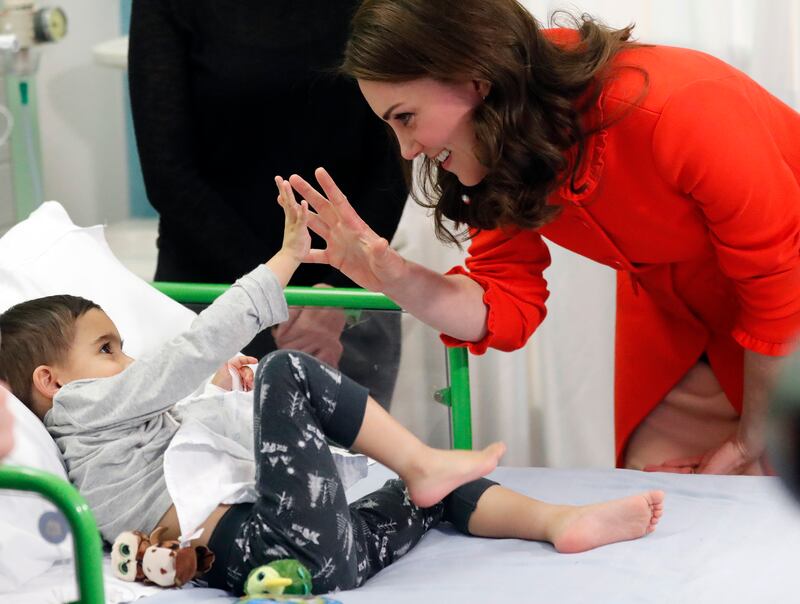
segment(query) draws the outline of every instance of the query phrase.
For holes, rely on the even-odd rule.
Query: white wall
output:
[[[635,22],[634,37],[643,42],[665,44],[692,48],[710,53],[746,72],[768,90],[796,108],[800,108],[800,0],[772,0],[765,2],[758,0],[642,0],[623,2],[616,0],[581,0],[574,2],[559,0],[522,0],[522,4],[543,23],[548,23],[549,16],[554,10],[565,9],[573,14],[588,13],[615,27],[621,27]]]
[[[128,216],[128,197],[124,110],[124,72],[95,64],[91,50],[93,45],[120,36],[120,19],[119,2],[115,0],[53,0],[66,11],[69,21],[68,35],[60,42],[43,48],[37,81],[45,198],[58,200],[66,207],[74,222],[83,225],[119,220]]]

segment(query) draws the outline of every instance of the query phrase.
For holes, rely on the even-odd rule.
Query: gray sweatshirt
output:
[[[45,415],[44,423],[58,445],[66,464],[69,478],[87,500],[95,515],[103,538],[111,542],[123,531],[137,529],[149,533],[172,505],[163,474],[163,455],[179,425],[179,419],[172,409],[177,402],[192,394],[205,379],[249,342],[259,331],[287,319],[288,311],[282,289],[274,274],[262,265],[243,277],[196,318],[189,330],[135,361],[124,372],[108,378],[78,380],[64,385],[54,397],[52,409]]]

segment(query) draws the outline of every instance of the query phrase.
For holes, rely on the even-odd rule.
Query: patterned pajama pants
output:
[[[410,550],[430,528],[444,518],[466,533],[469,517],[482,493],[496,482],[483,479],[462,486],[437,505],[423,509],[411,503],[402,480],[389,480],[382,488],[349,505],[326,441],[326,437],[348,448],[359,433],[365,410],[368,391],[336,370],[303,353],[280,350],[265,357],[258,367],[254,392],[254,418],[257,502],[232,507],[217,525],[209,545],[218,557],[208,577],[209,584],[241,594],[246,577],[253,568],[281,558],[297,558],[312,574],[315,593],[354,588]]]

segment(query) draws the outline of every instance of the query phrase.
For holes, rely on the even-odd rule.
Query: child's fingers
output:
[[[288,203],[293,204],[297,203],[292,186],[288,181],[282,179],[281,185],[281,189],[285,199]]]
[[[240,373],[242,382],[244,385],[246,391],[252,390],[253,386],[254,379],[254,375],[252,369],[248,366],[243,366]]]
[[[283,208],[286,217],[290,224],[296,223],[299,219],[298,206],[290,183],[279,176],[275,176],[275,180],[279,193],[277,200],[278,204]]]
[[[286,181],[281,181],[279,186],[280,190],[279,204],[283,207],[287,221],[293,225],[303,220],[303,212],[300,204],[298,204],[293,192],[290,184]]]
[[[278,195],[277,200],[278,204],[282,206],[285,210],[287,205],[285,197],[282,186],[282,183],[285,182],[282,177],[276,176],[274,180],[278,189]]]
[[[257,364],[259,359],[249,356],[241,355],[231,358],[228,364],[237,369],[249,364]]]
[[[301,226],[306,227],[309,221],[310,213],[308,202],[304,198],[298,206],[298,220]]]

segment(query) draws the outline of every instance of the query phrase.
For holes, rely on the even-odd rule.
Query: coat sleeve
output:
[[[472,353],[483,354],[489,347],[505,351],[515,350],[522,347],[542,321],[547,313],[545,303],[549,294],[543,272],[550,264],[549,250],[537,231],[515,229],[511,230],[498,229],[478,232],[473,234],[465,267],[454,267],[447,274],[464,274],[478,283],[484,290],[483,300],[488,309],[486,337],[476,342],[466,342],[443,334],[442,339],[447,346],[467,346]]]
[[[743,348],[767,355],[789,354],[800,327],[800,167],[791,166],[783,149],[788,139],[786,129],[795,130],[794,141],[800,140],[800,116],[745,77],[732,77],[696,82],[675,93],[665,106],[654,132],[653,142],[656,165],[666,181],[696,202],[704,218],[722,272],[734,282],[739,302],[739,312],[732,335]]]

